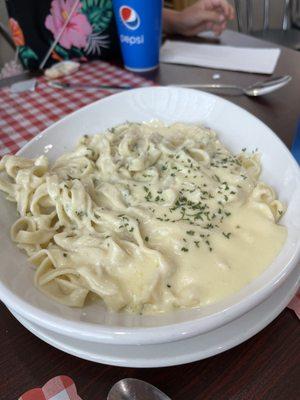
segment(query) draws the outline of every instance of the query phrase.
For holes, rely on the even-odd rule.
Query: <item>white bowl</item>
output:
[[[277,258],[261,275],[239,292],[219,303],[197,309],[178,311],[158,316],[139,316],[110,313],[100,304],[93,304],[80,309],[73,309],[58,304],[46,297],[33,286],[33,269],[26,260],[26,256],[16,248],[9,238],[9,228],[16,218],[15,205],[7,203],[3,196],[0,199],[0,252],[1,256],[0,281],[0,297],[4,303],[26,319],[50,330],[78,339],[104,343],[125,344],[154,344],[174,341],[204,333],[221,326],[239,317],[266,299],[289,275],[296,265],[300,250],[300,175],[298,165],[286,147],[270,129],[251,114],[231,103],[213,95],[188,89],[155,87],[131,90],[101,100],[79,110],[51,126],[31,141],[18,153],[23,156],[34,157],[45,152],[52,161],[64,152],[73,148],[79,137],[85,134],[93,134],[125,121],[147,121],[153,119],[159,119],[169,123],[177,121],[197,123],[201,122],[217,131],[221,140],[234,152],[239,152],[242,146],[250,150],[258,148],[262,155],[263,174],[262,179],[273,186],[276,190],[280,199],[288,205],[287,211],[281,222],[288,228],[288,236],[284,246]]]
[[[65,352],[87,360],[104,364],[135,368],[149,368],[170,366],[183,364],[192,362],[216,355],[238,345],[253,336],[275,319],[286,306],[295,294],[300,282],[300,270],[294,270],[282,285],[273,292],[271,296],[248,312],[227,324],[209,332],[179,341],[166,343],[140,346],[130,345],[117,346],[113,344],[89,342],[68,337],[46,329],[23,318],[12,309],[10,310],[23,326],[45,342]]]

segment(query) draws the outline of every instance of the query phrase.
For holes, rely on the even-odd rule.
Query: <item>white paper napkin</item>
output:
[[[211,68],[267,74],[272,74],[276,66],[280,53],[280,48],[256,48],[236,47],[213,44],[211,45],[185,42],[181,41],[166,41],[161,48],[160,61],[165,63],[191,65]]]

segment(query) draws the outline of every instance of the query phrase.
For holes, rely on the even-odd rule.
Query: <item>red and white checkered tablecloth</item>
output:
[[[74,90],[52,88],[47,83],[46,78],[42,77],[37,79],[37,86],[34,92],[11,93],[9,86],[0,90],[0,157],[8,153],[15,153],[32,138],[54,122],[68,114],[92,102],[116,92],[111,90],[103,90],[99,89],[93,90],[78,89]],[[130,85],[136,87],[149,86],[154,83],[139,76],[107,63],[99,61],[95,61],[90,63],[82,64],[79,71],[63,79],[64,82],[70,82],[83,84],[124,85]]]

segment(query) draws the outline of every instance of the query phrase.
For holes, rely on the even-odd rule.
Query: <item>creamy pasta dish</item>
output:
[[[108,130],[103,134],[83,136],[75,150],[60,157],[51,166],[45,154],[33,160],[11,155],[4,156],[0,162],[0,189],[7,193],[7,199],[16,203],[19,217],[11,228],[11,239],[28,254],[30,262],[35,266],[35,284],[42,292],[59,302],[69,306],[82,307],[87,300],[102,299],[109,310],[148,314],[160,313],[180,308],[198,307],[216,302],[238,291],[266,269],[279,252],[286,238],[286,228],[277,223],[285,210],[271,187],[259,180],[261,169],[259,153],[243,150],[235,156],[218,140],[215,132],[206,127],[179,123],[167,126],[159,122],[145,123],[127,123]]]

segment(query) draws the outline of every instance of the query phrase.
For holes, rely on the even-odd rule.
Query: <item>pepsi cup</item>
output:
[[[113,0],[113,5],[119,36],[124,64],[126,69],[139,72],[150,70],[156,68],[159,63],[159,53],[161,41],[162,13],[162,9],[163,5],[162,0]]]

